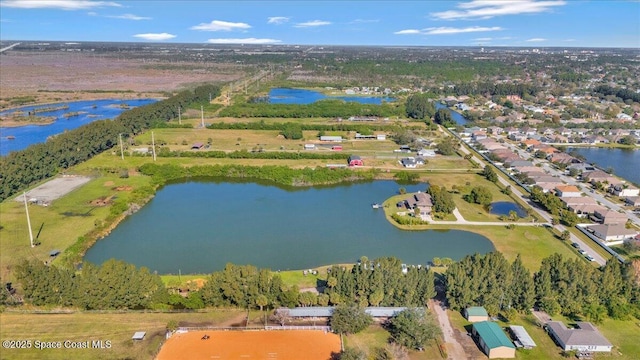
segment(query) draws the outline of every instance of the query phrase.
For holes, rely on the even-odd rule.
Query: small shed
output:
[[[315,144],[305,144],[304,147],[305,150],[315,150],[316,148]]]
[[[514,325],[509,326],[509,330],[514,338],[516,339],[515,344],[518,347],[522,347],[525,349],[530,349],[537,346],[526,330],[523,326]]]
[[[474,323],[472,329],[473,335],[477,337],[478,344],[483,351],[490,359],[497,358],[515,358],[515,347],[514,345],[505,334],[497,323],[489,321],[481,321],[483,322]]]
[[[364,164],[362,159],[357,155],[350,155],[348,159],[348,165],[351,166],[363,166]]]
[[[342,136],[320,136],[320,141],[337,142],[342,142],[343,140]]]
[[[143,340],[146,334],[146,332],[142,331],[138,331],[140,332],[135,332],[133,336],[132,335],[132,340],[139,340],[137,341]]]
[[[469,307],[464,310],[464,315],[466,319],[470,322],[475,322],[488,321],[489,319],[488,313],[484,307]]]

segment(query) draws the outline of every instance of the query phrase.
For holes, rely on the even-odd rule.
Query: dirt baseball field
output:
[[[249,360],[254,359],[285,360],[329,360],[333,353],[339,353],[341,348],[339,335],[312,330],[285,330],[283,331],[197,331],[175,334],[164,344],[156,360],[164,360],[189,359],[193,360],[206,359],[238,359]]]

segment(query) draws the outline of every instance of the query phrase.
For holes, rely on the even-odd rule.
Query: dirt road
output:
[[[453,329],[451,325],[445,309],[439,301],[430,300],[429,307],[435,311],[438,322],[442,330],[447,352],[448,359],[456,360],[469,358],[465,352],[463,347],[457,340]]]

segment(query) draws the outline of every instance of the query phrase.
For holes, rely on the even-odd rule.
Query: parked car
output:
[[[586,255],[587,254],[585,250],[579,249],[578,252],[583,255]]]
[[[570,245],[577,249],[581,248],[580,247],[580,245],[578,243],[574,242]]]
[[[588,255],[587,254],[586,259],[590,261],[595,261],[595,258],[591,257],[593,256]]]

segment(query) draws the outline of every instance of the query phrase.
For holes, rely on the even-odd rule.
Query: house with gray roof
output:
[[[612,344],[601,334],[595,326],[588,322],[576,322],[576,328],[567,328],[564,323],[557,321],[552,321],[546,324],[547,330],[550,335],[561,348],[566,351],[576,350],[580,351],[597,352],[611,352],[612,348]]]

